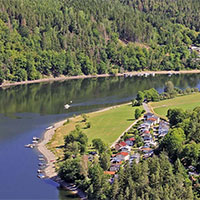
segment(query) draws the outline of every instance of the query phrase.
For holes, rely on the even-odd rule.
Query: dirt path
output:
[[[59,81],[66,80],[77,79],[90,78],[101,77],[105,77],[118,76],[131,75],[136,76],[134,75],[149,74],[171,74],[169,75],[176,74],[183,74],[196,73],[200,73],[200,70],[184,70],[180,71],[141,71],[133,72],[119,73],[115,75],[109,74],[104,74],[92,75],[88,75],[70,76],[62,76],[54,78],[55,77],[49,77],[36,80],[25,81],[17,82],[11,82],[5,81],[0,87],[6,87],[18,85],[29,84],[44,82]]]

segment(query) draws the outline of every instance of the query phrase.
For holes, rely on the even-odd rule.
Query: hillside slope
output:
[[[5,79],[11,81],[34,80],[46,76],[53,76],[68,75],[116,73],[116,72],[146,70],[179,70],[187,68],[195,69],[200,67],[197,53],[195,51],[191,53],[188,48],[191,44],[200,45],[200,25],[199,18],[200,2],[196,0],[189,1],[185,0],[178,1],[158,0],[149,0],[145,1],[139,0],[112,0],[108,1],[100,0],[34,0],[0,0],[0,83]]]

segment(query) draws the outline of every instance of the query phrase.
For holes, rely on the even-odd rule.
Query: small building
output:
[[[122,147],[118,150],[121,152],[130,152],[131,150],[131,146],[125,146],[127,147]]]
[[[122,141],[124,142],[121,142],[115,145],[115,149],[118,151],[121,147],[123,147],[127,146],[126,142]]]
[[[163,137],[168,133],[169,129],[169,124],[166,122],[163,121],[159,123],[159,127],[158,132],[159,137]]]
[[[124,161],[128,160],[130,157],[129,153],[127,152],[121,152],[117,154],[116,157],[116,158],[120,159]]]
[[[130,156],[130,165],[133,161],[134,159],[136,163],[139,163],[140,158],[140,154],[138,153],[136,153]]]
[[[144,115],[144,119],[147,120],[152,117],[154,116],[154,114],[149,112],[150,113],[147,113]]]
[[[153,156],[153,151],[150,152],[146,153],[143,155],[144,160],[145,159]]]
[[[116,172],[114,171],[104,171],[104,174],[113,175],[115,175]]]
[[[153,149],[152,149],[148,147],[143,147],[142,146],[141,151],[143,151],[143,153],[148,153],[153,152]]]
[[[151,127],[151,125],[145,121],[145,122],[140,125],[138,129],[143,132],[143,131],[147,130],[148,131]]]
[[[156,121],[153,123],[158,124],[160,122],[160,118],[156,116],[152,113],[147,113],[144,115],[144,119],[147,121]]]
[[[119,163],[115,163],[117,164],[112,164],[110,168],[110,171],[116,172],[117,171],[120,169],[120,165],[122,164]]]
[[[135,142],[135,138],[131,137],[133,138],[130,138],[125,141],[128,146],[133,146]]]

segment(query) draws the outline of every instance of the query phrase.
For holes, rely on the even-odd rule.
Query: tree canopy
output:
[[[157,0],[139,1],[121,0],[106,1],[100,0],[87,0],[83,1],[79,0],[48,0],[44,1],[38,0],[0,0],[0,83],[4,80],[14,81],[33,80],[46,76],[50,76],[92,74],[114,73],[127,71],[150,70],[170,70],[193,69],[199,68],[199,61],[197,52],[187,50],[191,44],[200,45],[200,30],[199,17],[200,2],[197,0],[189,1],[185,0],[179,1]]]

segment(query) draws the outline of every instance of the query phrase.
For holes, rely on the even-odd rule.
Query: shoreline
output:
[[[53,124],[53,128],[44,132],[41,142],[36,146],[37,151],[45,157],[47,166],[44,170],[45,178],[50,179],[56,182],[60,185],[60,188],[63,188],[68,190],[79,196],[81,200],[87,199],[85,193],[81,190],[76,187],[72,186],[71,184],[64,181],[59,177],[57,171],[56,173],[55,167],[56,157],[53,152],[50,151],[46,146],[46,145],[52,138],[57,128],[58,128],[63,125],[63,124],[66,120],[67,119],[63,120],[62,120]]]
[[[168,75],[177,74],[196,74],[200,73],[200,70],[188,70],[176,71],[170,70],[172,71],[137,71],[131,72],[119,73],[115,75],[111,74],[107,74],[89,75],[69,76],[62,76],[54,78],[52,77],[45,78],[34,80],[25,81],[17,82],[4,82],[1,86],[0,84],[0,88],[3,88],[12,86],[29,84],[45,82],[50,82],[67,80],[80,79],[91,78],[106,77],[123,76],[127,75],[130,76],[135,76],[143,74],[155,75],[156,74],[170,74]]]
[[[46,146],[46,145],[52,138],[55,133],[56,129],[64,125],[63,124],[67,119],[64,119],[53,124],[53,128],[49,130],[45,130],[45,131],[42,135],[42,137],[41,142],[38,143],[36,147],[37,151],[45,157],[46,161],[47,167],[43,169],[46,178],[49,179],[50,179],[60,184],[60,187],[68,190],[75,193],[76,194],[82,199],[87,199],[85,194],[82,190],[77,188],[78,187],[71,186],[71,184],[64,181],[59,177],[57,171],[56,173],[55,167],[56,157],[54,153],[49,150]],[[98,110],[89,113],[97,113],[102,112],[121,106],[130,104],[130,102],[126,103],[124,103],[117,105],[115,105]],[[79,117],[81,115],[79,115],[75,117]],[[68,119],[72,119],[73,117],[69,118]]]

